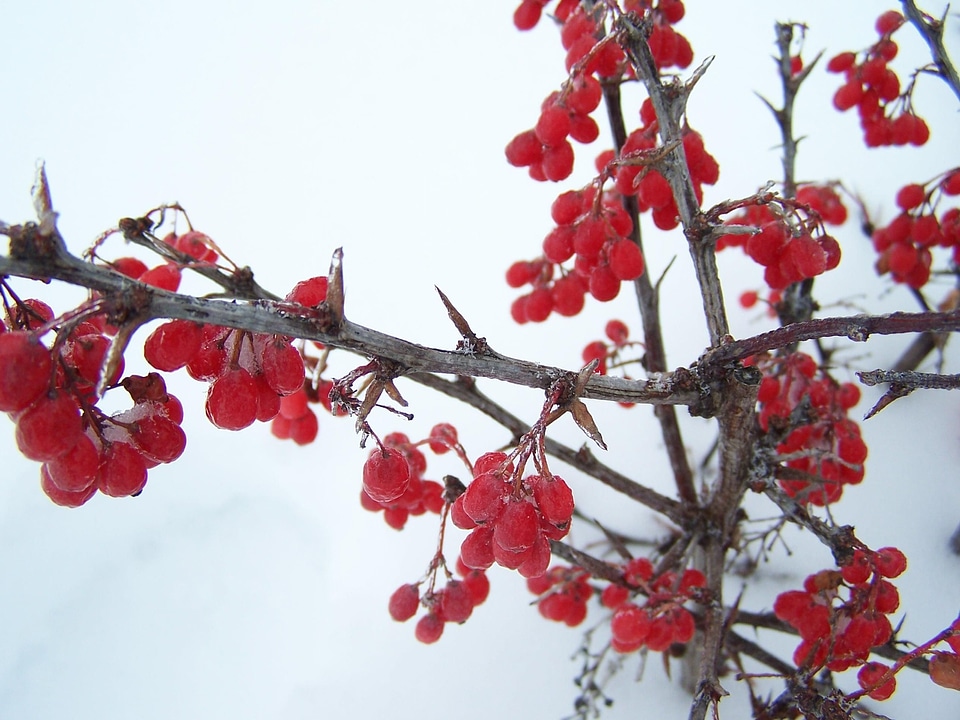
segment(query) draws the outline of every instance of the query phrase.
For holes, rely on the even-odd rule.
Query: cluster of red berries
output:
[[[158,370],[173,371],[184,367],[192,378],[209,383],[205,407],[207,416],[216,427],[231,430],[243,429],[256,421],[267,422],[281,415],[282,399],[304,390],[305,371],[303,357],[288,337],[250,332],[212,325],[201,325],[183,320],[171,320],[160,325],[146,340],[144,350],[145,359]],[[287,422],[287,434],[302,444],[312,441],[316,434],[316,418],[302,407],[298,415],[296,403],[290,403],[282,423]],[[327,280],[321,277],[301,282],[288,295],[285,301],[311,307],[324,300]]]
[[[420,443],[412,443],[407,435],[397,432],[384,437],[382,447],[373,449],[363,467],[363,488],[361,494],[361,505],[367,510],[373,512],[383,511],[385,523],[399,531],[404,527],[408,518],[430,512],[439,514],[444,507],[443,488],[438,482],[424,479],[427,463],[426,457],[417,445],[427,444],[435,454],[443,454],[451,450],[462,452],[457,439],[456,429],[450,424],[442,423],[434,426],[428,438]]]
[[[936,210],[942,197],[960,195],[960,169],[954,169],[928,184],[911,183],[901,187],[896,196],[896,203],[902,212],[886,226],[874,230],[872,237],[875,250],[880,254],[875,267],[881,275],[889,272],[894,281],[918,289],[929,280],[932,262],[931,249],[935,247],[952,248],[952,263],[960,265],[960,208],[952,207],[943,212],[938,220]]]
[[[611,620],[611,648],[620,653],[630,653],[645,647],[653,651],[665,651],[673,645],[688,643],[695,633],[695,619],[682,605],[691,598],[697,588],[705,586],[706,581],[702,571],[688,568],[681,573],[665,572],[654,579],[654,567],[648,558],[636,558],[625,563],[623,571],[625,585],[613,584],[606,586],[601,596],[601,604],[614,611]],[[640,605],[630,600],[638,591],[647,597],[645,603]]]
[[[857,484],[864,478],[863,464],[867,456],[867,447],[861,436],[858,424],[847,417],[847,413],[860,401],[860,390],[854,383],[838,383],[819,369],[815,360],[804,353],[793,353],[787,356],[754,358],[750,361],[765,373],[758,392],[759,409],[758,419],[762,429],[785,434],[784,438],[776,447],[787,468],[793,470],[788,479],[780,479],[780,485],[792,497],[820,506],[835,502],[840,498],[844,485]]]
[[[756,227],[758,232],[747,236],[736,234],[724,235],[717,244],[718,250],[734,246],[740,246],[748,256],[764,268],[764,280],[771,289],[781,290],[796,282],[817,276],[836,267],[840,261],[841,253],[839,244],[834,237],[821,231],[824,224],[839,225],[846,221],[848,212],[834,189],[828,186],[807,185],[800,188],[794,201],[776,204],[758,203],[747,205],[743,211],[727,219],[725,224]]]
[[[609,320],[605,327],[605,333],[610,343],[600,340],[591,342],[583,349],[582,356],[584,363],[589,363],[595,360],[599,361],[596,371],[599,374],[607,374],[608,368],[608,362],[615,362],[623,349],[634,344],[629,338],[629,328],[621,320]]]
[[[570,627],[575,627],[582,623],[587,614],[587,604],[593,593],[590,583],[590,574],[579,567],[555,566],[541,576],[526,579],[528,590],[538,597],[537,604],[538,610],[543,617],[549,620],[563,623]]]
[[[102,316],[90,316],[78,322],[56,322],[51,308],[37,299],[17,302],[17,309],[9,319],[10,329],[0,321],[0,411],[6,411],[15,422],[17,447],[26,458],[41,462],[41,486],[52,501],[62,506],[77,507],[87,502],[97,491],[116,497],[140,494],[146,482],[148,468],[177,459],[185,448],[185,436],[179,426],[184,415],[178,399],[168,394],[161,378],[153,373],[145,377],[129,376],[118,383],[123,371],[122,360],[114,365],[107,386],[123,385],[135,403],[131,409],[108,417],[98,406],[98,389],[110,346]],[[57,336],[50,349],[40,341],[40,334],[55,327]]]
[[[441,637],[446,623],[464,623],[470,616],[474,608],[485,601],[489,593],[489,582],[484,571],[469,568],[458,558],[457,571],[462,580],[449,579],[444,587],[438,590],[429,590],[421,596],[419,583],[402,585],[391,595],[388,605],[389,614],[395,621],[404,622],[415,616],[421,604],[429,611],[418,620],[415,630],[415,636],[421,643],[430,644],[436,642]]]
[[[877,19],[875,27],[880,37],[876,43],[859,55],[848,50],[835,56],[827,63],[828,72],[844,74],[846,82],[836,92],[833,98],[833,105],[842,113],[856,106],[859,115],[865,143],[869,147],[912,144],[917,147],[925,144],[931,134],[926,122],[912,111],[909,100],[910,89],[901,96],[901,84],[898,76],[887,64],[897,56],[898,46],[890,37],[906,22],[900,12],[892,10],[884,13]]]
[[[906,570],[907,561],[902,552],[892,546],[875,551],[857,550],[849,564],[837,570],[824,570],[805,578],[803,590],[788,591],[778,595],[774,604],[774,612],[778,618],[794,627],[800,635],[801,641],[794,653],[793,660],[799,666],[816,669],[824,666],[834,672],[841,672],[852,667],[864,666],[857,678],[862,688],[870,688],[869,697],[878,700],[887,699],[895,691],[896,681],[892,677],[877,688],[873,686],[889,668],[878,663],[867,663],[871,649],[885,644],[893,637],[893,629],[888,616],[899,608],[899,593],[888,578],[896,578]]]
[[[650,210],[653,223],[661,230],[671,230],[679,225],[679,212],[669,184],[662,174],[643,163],[644,155],[657,148],[659,125],[651,100],[647,97],[641,105],[640,114],[641,126],[629,135],[614,166],[615,185],[619,193],[624,196],[636,195],[641,213]],[[719,177],[719,166],[715,158],[706,151],[702,136],[697,132],[686,126],[682,130],[682,143],[690,176],[698,202],[702,202],[702,185],[714,185]]]
[[[467,567],[485,569],[496,563],[509,569],[516,569],[526,578],[541,576],[549,565],[551,554],[549,540],[560,540],[568,533],[574,508],[573,494],[566,482],[557,475],[532,475],[522,479],[515,472],[509,457],[504,452],[489,452],[478,458],[473,469],[474,478],[463,494],[458,497],[451,507],[451,519],[458,528],[471,531],[461,545],[461,556]]]
[[[600,302],[610,301],[619,294],[621,283],[633,281],[643,273],[645,264],[642,253],[631,237],[633,224],[615,193],[605,192],[598,198],[595,185],[582,190],[565,192],[554,202],[551,213],[557,226],[543,241],[543,257],[532,262],[518,261],[509,268],[506,275],[508,285],[517,288],[529,284],[533,291],[517,298],[511,306],[511,315],[517,323],[545,321],[552,312],[569,317],[577,314],[583,309],[587,292]],[[572,271],[565,271],[561,264],[571,259],[575,260]]]

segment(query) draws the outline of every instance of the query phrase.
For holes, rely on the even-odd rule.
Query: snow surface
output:
[[[512,3],[283,1],[264,4],[36,0],[0,10],[3,116],[0,149],[0,218],[11,224],[32,218],[29,191],[37,159],[45,159],[62,232],[75,252],[120,218],[175,200],[239,263],[252,265],[261,284],[282,293],[307,276],[325,273],[333,249],[343,246],[348,315],[357,322],[424,344],[452,348],[458,340],[432,287],[436,283],[497,352],[571,368],[611,314],[638,326],[628,296],[576,318],[520,328],[509,322],[502,273],[513,260],[535,256],[558,187],[535,184],[502,160],[505,142],[535,121],[540,101],[563,80],[561,50],[549,22],[524,37],[511,28]],[[319,442],[304,449],[274,440],[263,426],[235,434],[215,431],[202,416],[202,387],[178,375],[169,386],[185,403],[188,447],[183,459],[152,471],[143,496],[125,501],[99,497],[73,512],[53,506],[38,488],[38,466],[17,455],[9,424],[0,459],[0,718],[285,718],[558,718],[570,713],[581,633],[540,619],[519,577],[491,570],[492,596],[463,627],[449,627],[436,646],[423,647],[385,612],[392,589],[421,576],[434,546],[436,527],[423,518],[398,534],[358,505],[361,452],[349,422],[322,416]],[[863,426],[871,451],[865,485],[848,490],[834,512],[872,546],[897,545],[911,558],[900,588],[906,637],[922,642],[956,617],[960,595],[960,559],[946,551],[946,540],[959,521],[958,406],[950,394],[915,393]],[[700,58],[717,56],[690,103],[690,117],[721,165],[721,183],[707,191],[707,202],[748,194],[780,174],[776,128],[753,92],[779,100],[772,62],[774,20],[807,20],[806,58],[872,43],[874,17],[894,2],[691,2],[681,27]],[[926,149],[862,150],[855,116],[837,117],[828,104],[837,80],[816,71],[798,106],[801,179],[843,178],[889,219],[893,194],[905,182],[929,178],[957,160],[956,100],[936,79],[921,77],[917,105],[932,121],[934,138]],[[700,355],[706,340],[680,236],[676,233],[648,242],[648,267],[657,274],[677,255],[662,287],[669,361],[684,366]],[[818,297],[837,300],[836,313],[914,306],[905,292],[871,276],[872,252],[851,221],[839,235],[845,254],[840,274],[818,281]],[[647,411],[593,407],[615,466],[668,493],[657,429]],[[615,701],[605,718],[685,718],[688,699],[654,656],[637,684],[638,661],[630,656],[608,690]],[[382,415],[376,427],[423,435],[436,420],[452,421],[473,456],[509,440],[490,423],[417,387],[402,387],[417,418],[407,426]],[[768,609],[777,593],[831,562],[829,553],[804,534],[791,533],[789,558],[781,546],[750,581],[743,606]],[[664,531],[651,514],[569,472],[581,508],[614,526],[651,538]],[[960,717],[960,695],[903,673],[900,693],[877,709],[893,717]],[[880,340],[844,349],[842,358],[863,369],[886,366],[903,340]],[[761,285],[755,268],[730,252],[720,260],[728,296]],[[523,417],[532,418],[542,402],[538,392],[482,386]],[[707,422],[683,419],[692,458],[701,458],[711,441]],[[732,320],[738,337],[767,329],[766,319],[734,309]],[[738,683],[724,679],[735,696],[720,707],[724,719],[750,715]],[[900,69],[923,63],[923,46],[903,41]],[[459,471],[451,459],[430,459],[431,475]],[[748,508],[752,518],[768,517],[772,508],[757,498]],[[576,446],[584,440],[570,424],[557,435]],[[792,651],[791,639],[768,639],[783,657]],[[583,153],[575,179],[587,181],[591,164]],[[77,292],[58,289],[64,310]],[[879,395],[866,391],[864,409]],[[552,345],[562,332],[570,345]]]

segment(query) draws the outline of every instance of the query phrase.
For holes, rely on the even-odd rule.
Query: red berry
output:
[[[875,560],[878,572],[884,577],[889,578],[893,578],[897,577],[904,572],[907,566],[907,560],[903,553],[895,547],[885,547],[877,551],[875,555]]]
[[[650,633],[652,623],[650,618],[645,610],[631,603],[624,603],[617,608],[611,620],[611,631],[614,638],[626,645],[632,645],[642,643]]]
[[[609,320],[605,327],[605,334],[616,346],[623,346],[628,340],[629,330],[626,324],[619,320]]]
[[[302,388],[305,375],[303,360],[298,350],[287,341],[274,336],[266,344],[261,355],[260,362],[264,378],[268,386],[279,396],[286,396],[294,393]]]
[[[162,324],[156,328],[147,339],[144,346],[144,358],[156,369],[164,371],[173,371],[185,366],[198,352],[203,338],[203,329],[195,323],[184,320],[175,319]]]
[[[256,420],[258,405],[257,399],[258,395],[256,382],[247,370],[237,367],[226,371],[212,382],[208,390],[205,406],[207,417],[216,427],[229,430],[239,430],[252,424]]]
[[[373,450],[363,466],[363,490],[374,500],[381,503],[389,503],[403,495],[410,483],[410,468],[404,455],[395,448],[386,447],[382,450],[378,449]]]
[[[502,549],[514,552],[520,552],[533,546],[540,534],[539,519],[536,510],[532,504],[523,500],[510,500],[506,504],[496,520],[494,531],[494,540]]]
[[[475,604],[469,589],[464,582],[456,580],[450,580],[441,592],[440,600],[439,616],[446,622],[464,623],[472,613]]]
[[[328,278],[324,276],[319,276],[298,282],[285,298],[287,302],[296,303],[308,307],[314,307],[325,301],[328,284]]]
[[[83,433],[80,414],[74,398],[65,392],[59,391],[54,393],[42,395],[16,419],[16,441],[19,449],[23,455],[30,459],[42,462],[53,459],[67,452],[76,445]]]
[[[574,500],[572,492],[567,484],[561,477],[554,475],[549,477],[537,476],[533,482],[533,496],[540,512],[544,519],[559,528],[567,530],[574,511]]]
[[[863,689],[873,687],[885,674],[890,669],[887,665],[876,662],[868,662],[859,671],[857,677],[858,682]],[[877,688],[875,688],[868,693],[869,697],[875,700],[885,700],[892,696],[896,688],[896,678],[892,677]]]
[[[138,277],[139,281],[166,291],[174,292],[178,289],[181,277],[181,272],[179,267],[172,263],[167,263],[146,271]]]
[[[827,67],[827,71],[833,73],[839,73],[844,72],[854,66],[856,59],[856,54],[848,51],[840,53],[829,60]]]
[[[47,462],[44,466],[51,482],[60,490],[70,493],[82,493],[95,484],[100,461],[99,449],[87,435],[82,434],[75,445],[65,453],[54,459]]]
[[[50,387],[52,364],[50,351],[41,343],[33,333],[18,331],[0,333],[0,411],[17,413],[27,407]]]
[[[415,636],[417,640],[425,644],[431,644],[439,640],[444,630],[444,621],[435,614],[431,613],[422,617],[418,622],[415,629]]]
[[[905,21],[903,15],[899,12],[895,10],[889,10],[879,16],[875,24],[876,31],[881,35],[886,35],[891,33],[900,27]]]
[[[639,248],[634,242],[624,239],[620,239],[613,242],[608,251],[609,266],[615,277],[623,281],[631,281],[641,276],[645,266],[644,259]]]
[[[398,588],[390,597],[388,607],[391,617],[398,622],[403,622],[413,617],[416,613],[419,603],[419,590],[417,585],[413,584],[406,584]]]
[[[909,184],[901,188],[898,192],[896,198],[897,205],[904,211],[908,211],[921,205],[925,199],[926,193],[924,186],[919,184]]]
[[[104,447],[97,478],[97,487],[103,493],[112,497],[124,497],[138,494],[143,488],[147,479],[147,468],[142,454],[131,445],[123,442],[113,442]]]
[[[131,434],[132,440],[145,456],[159,463],[169,463],[180,457],[185,448],[186,436],[179,426],[162,414],[153,414],[136,421],[135,428]]]
[[[505,150],[506,158],[511,165],[518,167],[528,167],[540,162],[543,156],[543,146],[532,129],[521,133],[510,141]]]
[[[91,483],[87,488],[76,491],[70,491],[62,489],[53,482],[49,474],[48,466],[45,464],[41,466],[41,487],[44,493],[56,504],[65,507],[79,507],[88,501],[96,492],[97,488],[95,483]]]
[[[514,24],[517,29],[523,31],[529,30],[536,26],[540,19],[542,12],[543,4],[537,0],[523,0],[514,12],[513,19]]]

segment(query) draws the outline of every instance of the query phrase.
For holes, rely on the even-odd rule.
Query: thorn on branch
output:
[[[856,373],[864,385],[873,386],[883,383],[890,383],[890,387],[869,412],[864,416],[865,420],[877,414],[897,399],[907,396],[917,389],[939,389],[950,390],[960,388],[960,375],[947,375],[931,373],[920,373],[912,371],[894,371],[875,370]]]
[[[330,317],[334,328],[339,328],[344,320],[344,289],[342,264],[343,252],[342,248],[337,248],[333,253],[329,269],[328,282],[325,301],[330,312]]]
[[[457,343],[456,351],[468,354],[483,354],[491,352],[485,337],[479,337],[474,333],[469,324],[463,316],[453,305],[449,299],[436,285],[435,287],[447,311],[448,315],[463,339]]]

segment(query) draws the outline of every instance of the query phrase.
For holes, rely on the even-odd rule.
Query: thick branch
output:
[[[658,119],[660,136],[664,146],[675,145],[674,149],[665,156],[658,169],[670,185],[676,202],[681,222],[687,235],[689,248],[700,290],[712,347],[717,346],[728,333],[728,324],[716,265],[715,242],[711,229],[701,223],[701,212],[687,164],[682,142],[681,122],[691,85],[685,86],[676,80],[669,84],[662,83],[648,41],[651,25],[649,19],[638,24],[625,15],[618,19],[621,45],[637,75],[645,85]]]
[[[327,345],[352,351],[365,356],[386,358],[402,366],[405,373],[430,372],[494,379],[517,385],[546,389],[560,378],[570,375],[570,371],[507,357],[489,350],[482,353],[456,352],[424,347],[345,320],[339,326],[324,306],[314,309],[267,300],[238,301],[200,298],[168,292],[139,283],[109,268],[81,260],[70,254],[60,238],[35,235],[27,242],[31,247],[6,256],[0,254],[0,276],[16,276],[41,280],[59,280],[99,292],[108,298],[108,310],[132,322],[143,323],[153,319],[175,318],[319,341]],[[699,394],[689,372],[662,375],[646,382],[596,375],[587,384],[582,395],[586,398],[639,403],[696,405]]]

